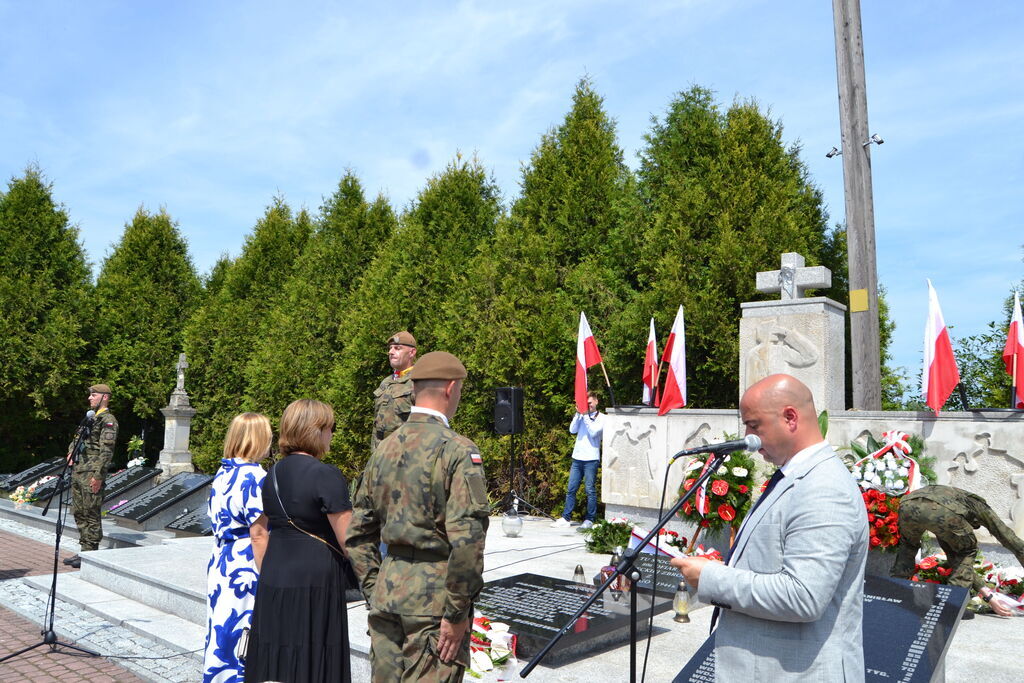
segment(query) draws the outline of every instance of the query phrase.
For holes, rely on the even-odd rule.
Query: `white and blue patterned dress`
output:
[[[224,459],[212,483],[208,511],[216,543],[208,568],[208,625],[204,661],[203,683],[241,683],[244,679],[244,665],[235,655],[236,645],[242,631],[250,625],[258,578],[249,534],[250,526],[263,514],[262,487],[266,472],[257,464],[238,459]]]

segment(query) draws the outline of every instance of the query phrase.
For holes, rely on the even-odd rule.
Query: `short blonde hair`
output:
[[[223,455],[224,459],[238,458],[250,462],[257,462],[267,455],[273,438],[270,422],[266,416],[258,413],[248,412],[237,415],[233,419],[228,429],[224,442]]]
[[[321,431],[325,428],[333,429],[335,424],[333,408],[328,404],[311,399],[299,399],[288,405],[281,417],[279,443],[281,453],[285,455],[302,451],[320,459],[327,451],[327,446],[323,442]]]

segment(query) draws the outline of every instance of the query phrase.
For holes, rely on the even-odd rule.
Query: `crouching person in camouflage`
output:
[[[948,584],[967,588],[975,592],[1000,615],[1009,616],[1010,610],[997,601],[991,600],[992,592],[973,568],[978,546],[978,540],[973,530],[983,526],[1024,565],[1024,542],[1000,520],[998,516],[982,498],[972,493],[948,486],[934,485],[909,492],[901,501],[898,516],[899,541],[897,556],[890,574],[894,577],[908,579],[915,573],[916,555],[920,548],[922,535],[926,530],[934,534],[946,556],[945,567],[951,571]]]
[[[79,541],[82,552],[97,550],[102,539],[101,508],[105,479],[111,462],[118,429],[117,420],[107,407],[112,393],[107,384],[97,384],[89,388],[89,407],[95,412],[90,433],[84,442],[79,459],[72,469],[71,482],[73,512],[79,535]],[[80,556],[76,555],[63,561],[74,568],[80,567]],[[70,461],[75,441],[69,446],[68,457]]]
[[[466,370],[457,357],[443,351],[425,354],[411,372],[414,389],[414,406],[407,422],[382,441],[369,460],[357,487],[346,546],[369,606],[372,677],[374,681],[461,681],[468,663],[473,604],[482,587],[483,556],[489,509],[480,452],[474,443],[453,431],[448,423],[458,406]],[[379,542],[388,544],[388,556],[381,561]]]

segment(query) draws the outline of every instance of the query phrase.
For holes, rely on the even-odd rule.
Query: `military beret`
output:
[[[413,367],[409,376],[413,381],[430,379],[451,380],[465,379],[468,373],[461,361],[455,355],[441,351],[436,351],[425,354]]]
[[[90,394],[91,393],[112,394],[110,387],[106,384],[96,384],[89,387]]]
[[[400,331],[391,336],[387,341],[387,345],[403,345],[416,348],[416,341],[413,335],[407,331]]]

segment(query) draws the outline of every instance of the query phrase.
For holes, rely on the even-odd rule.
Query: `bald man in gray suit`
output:
[[[695,589],[700,600],[716,606],[715,668],[718,681],[863,681],[865,676],[862,638],[863,580],[868,544],[868,528],[864,502],[851,475],[821,435],[811,393],[804,383],[788,375],[772,375],[751,386],[741,399],[740,412],[747,433],[761,437],[763,458],[780,468],[742,525],[725,564],[700,558],[681,558],[671,561]]]

